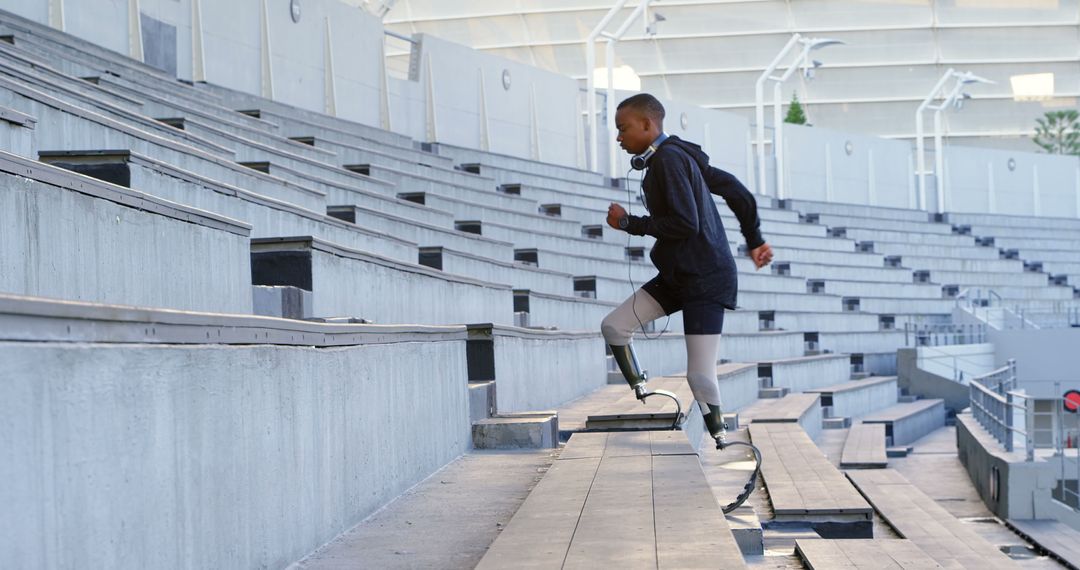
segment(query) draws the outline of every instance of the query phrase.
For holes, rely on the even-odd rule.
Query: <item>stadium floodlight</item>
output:
[[[813,79],[813,70],[822,66],[822,63],[815,59],[811,63],[810,52],[824,48],[830,45],[846,45],[846,41],[823,38],[799,38],[798,43],[802,44],[802,51],[792,64],[779,78],[769,77],[773,80],[772,89],[772,151],[773,157],[777,158],[777,198],[783,200],[785,195],[784,188],[786,181],[784,174],[784,122],[781,116],[784,103],[781,88],[786,81],[799,69],[799,61],[807,79]],[[761,140],[762,144],[760,148],[764,150],[764,140]]]
[[[666,17],[656,11],[651,18],[646,20],[645,33],[650,36],[655,36],[658,31],[658,23],[666,21]]]
[[[923,119],[923,112],[928,109],[934,110],[935,172],[937,179],[937,204],[939,214],[945,211],[945,200],[943,136],[942,130],[941,116],[944,111],[951,107],[957,110],[962,110],[965,100],[973,98],[964,91],[965,87],[974,84],[994,84],[995,82],[968,72],[959,73],[950,67],[919,106],[916,112],[916,147],[919,208],[928,210],[925,175],[927,174],[925,156],[925,139]],[[953,88],[946,92],[942,91],[950,79],[956,79]],[[931,104],[940,97],[941,103],[937,105]]]
[[[759,145],[758,149],[759,165],[759,192],[765,195],[764,112],[763,89],[765,80],[774,80],[774,132],[773,151],[776,161],[777,198],[783,199],[785,195],[785,184],[784,167],[782,107],[783,103],[781,89],[783,84],[801,67],[808,80],[813,78],[813,71],[823,65],[820,61],[810,59],[811,52],[826,47],[836,45],[846,45],[845,41],[828,38],[804,38],[799,34],[795,34],[778,57],[773,62],[763,75],[759,77],[756,92],[757,98]],[[778,77],[771,75],[781,60],[794,46],[802,44],[802,51],[782,75]]]
[[[822,62],[818,60],[814,60],[808,64],[804,63],[803,68],[803,72],[805,79],[810,80],[814,79],[815,75],[816,69],[823,66]]]

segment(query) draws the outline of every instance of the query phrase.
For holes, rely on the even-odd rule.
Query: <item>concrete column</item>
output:
[[[530,85],[530,120],[531,142],[531,159],[541,162],[542,158],[539,123],[536,106],[536,100],[535,85]]]
[[[988,162],[987,165],[987,177],[988,199],[988,207],[989,213],[993,214],[997,213],[997,202],[993,164]]]
[[[379,96],[380,114],[380,124],[381,128],[388,131],[392,130],[392,118],[390,104],[390,100],[389,75],[386,67],[385,38],[379,45],[379,66],[380,92]],[[411,49],[419,49],[414,43]]]
[[[918,209],[918,190],[915,184],[915,180],[918,175],[915,170],[915,160],[913,155],[909,153],[909,171],[911,174],[908,179],[909,195],[909,209]]]
[[[833,198],[833,177],[831,153],[831,145],[826,142],[825,149],[825,169],[826,185],[825,190],[827,202],[832,202]]]
[[[490,130],[487,109],[485,82],[482,68],[478,68],[478,106],[479,128],[479,148],[484,151],[490,151]]]
[[[1076,215],[1077,218],[1080,218],[1080,166],[1078,166],[1076,171],[1075,184]]]
[[[271,38],[269,20],[269,12],[267,4],[267,0],[262,0],[261,7],[261,47],[260,51],[261,63],[261,96],[268,99],[274,99],[274,90],[272,72],[272,59]]]
[[[332,116],[336,116],[336,91],[333,52],[332,29],[330,19],[328,16],[325,20],[324,63],[324,103],[325,113]]]
[[[206,82],[205,59],[201,12],[200,0],[191,0],[192,20],[192,35],[191,39],[192,47],[192,81],[197,82]]]
[[[876,180],[874,160],[873,150],[869,148],[867,152],[868,174],[867,201],[868,205],[876,205],[877,201],[876,188]]]
[[[425,118],[427,142],[437,142],[437,134],[434,79],[430,59],[426,54],[422,54],[424,63],[426,86],[426,113]]]
[[[1041,196],[1038,171],[1038,165],[1033,165],[1032,183],[1033,201],[1033,212],[1035,216],[1041,216],[1042,212],[1041,203]]]
[[[65,30],[64,7],[64,0],[49,0],[48,11],[49,25],[52,27],[62,31]]]
[[[139,0],[129,0],[129,9],[128,13],[129,25],[129,56],[141,62],[144,61],[143,44],[142,45],[140,7]]]
[[[755,170],[755,156],[753,147],[752,132],[748,130],[746,134],[747,162],[747,169],[748,174],[746,178],[745,182],[749,190],[756,195],[759,195],[763,192],[758,188],[757,177],[754,176]]]
[[[587,158],[585,154],[585,129],[587,123],[580,122],[583,115],[579,98],[575,108],[575,115],[576,119],[575,124],[576,131],[575,135],[575,139],[577,159],[577,167],[582,170],[588,169]]]

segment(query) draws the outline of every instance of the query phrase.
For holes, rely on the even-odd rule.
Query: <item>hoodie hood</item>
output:
[[[666,145],[670,144],[678,147],[688,154],[698,165],[700,170],[704,173],[709,167],[709,157],[699,145],[681,139],[676,136],[672,135],[662,143]]]

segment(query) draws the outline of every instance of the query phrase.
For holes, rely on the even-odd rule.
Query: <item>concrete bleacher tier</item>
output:
[[[465,327],[334,325],[251,316],[167,311],[0,296],[0,408],[9,434],[25,434],[2,439],[0,500],[5,505],[0,546],[7,567],[42,568],[55,564],[84,567],[176,568],[192,564],[205,567],[282,566],[301,558],[470,448]],[[196,526],[188,516],[162,516],[166,513],[198,513]],[[174,541],[190,545],[191,550],[161,547]],[[442,372],[432,375],[431,362],[442,362]],[[52,541],[64,536],[62,549]]]
[[[654,238],[626,235],[605,225],[612,200],[643,214],[636,177],[614,181],[587,170],[439,143],[417,142],[407,136],[212,84],[187,84],[106,49],[0,11],[0,326],[0,388],[0,409],[26,438],[11,444],[16,461],[0,463],[0,499],[15,519],[0,514],[0,553],[17,552],[20,567],[47,566],[45,536],[62,537],[64,559],[89,567],[117,567],[109,540],[137,567],[287,567],[472,448],[533,439],[554,446],[559,422],[552,410],[577,398],[603,409],[580,422],[588,429],[651,429],[674,420],[673,405],[658,397],[641,406],[624,384],[605,386],[612,371],[599,330],[602,318],[657,273],[647,257]],[[855,418],[840,461],[844,468],[884,467],[885,445],[906,445],[945,422],[940,400],[897,403],[895,376],[852,379],[857,368],[890,375],[906,322],[948,322],[960,290],[993,290],[1005,305],[1033,309],[1080,306],[1072,287],[1080,284],[1080,222],[1020,216],[953,214],[796,200],[773,201],[758,196],[761,230],[776,252],[773,267],[757,271],[748,259],[738,221],[720,197],[715,198],[739,272],[739,309],[728,312],[717,371],[724,405],[766,455],[763,475],[774,522],[810,523],[822,536],[868,537],[872,527],[870,501],[907,541],[799,540],[797,552],[807,566],[832,568],[837,561],[952,561],[943,545],[915,529],[895,495],[904,482],[853,475],[861,496],[815,446],[827,421]],[[567,566],[741,567],[745,564],[694,452],[704,428],[686,383],[682,315],[673,315],[634,339],[652,387],[676,391],[687,415],[682,432],[576,433],[489,551],[479,567]],[[306,306],[288,319],[257,317],[253,297],[289,290]],[[174,513],[200,512],[199,528],[147,513],[152,502]],[[914,493],[923,516],[954,522]],[[87,397],[74,398],[62,379],[88,383]],[[978,549],[961,530],[941,522],[941,531]],[[498,431],[511,423],[527,427],[504,438]],[[39,508],[53,499],[62,518]],[[159,547],[179,540],[188,551]]]
[[[886,377],[870,377],[865,379],[848,381],[829,386],[805,389],[809,392],[821,394],[821,404],[827,417],[841,417],[856,418],[881,409],[889,407],[895,404],[897,400],[897,378],[893,376]]]
[[[355,317],[379,323],[460,324],[471,322],[487,322],[513,325],[513,293],[510,286],[490,283],[437,271],[422,265],[405,263],[344,247],[308,236],[252,239],[251,244],[251,264],[253,285],[294,287],[312,292],[312,315],[320,317]],[[407,298],[408,302],[390,303],[386,299]]]
[[[944,425],[946,413],[943,400],[937,399],[925,399],[912,402],[900,403],[871,414],[866,415],[861,419],[865,423],[880,423],[885,425],[886,443],[890,446],[899,446],[911,443],[925,435]]]
[[[191,310],[248,313],[252,310],[248,237],[251,228],[244,222],[182,205],[5,153],[0,151],[0,291],[24,295]]]

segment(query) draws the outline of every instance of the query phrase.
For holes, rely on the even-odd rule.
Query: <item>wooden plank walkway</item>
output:
[[[891,539],[874,540],[856,539],[837,540],[819,539],[798,539],[796,543],[795,553],[803,562],[808,570],[840,570],[853,569],[868,570],[925,569],[944,568],[911,541]]]
[[[890,469],[848,471],[847,476],[874,507],[881,516],[901,537],[912,541],[931,557],[944,567],[984,570],[1018,568],[1016,563],[973,530],[957,519],[930,497],[913,485],[897,471]]]
[[[752,442],[760,449],[763,457],[762,474],[774,511],[774,521],[785,522],[830,523],[837,537],[870,537],[872,532],[872,508],[825,456],[799,425],[791,423],[760,423],[756,421],[748,426]]]
[[[860,423],[853,425],[850,429],[842,451],[840,466],[845,469],[864,469],[883,468],[887,467],[887,458],[885,442],[885,426],[881,424],[872,424]]]
[[[628,389],[609,405],[605,405],[602,413],[588,415],[585,426],[587,430],[616,429],[633,429],[650,430],[670,428],[676,417],[676,405],[669,397],[655,396],[646,399],[644,405],[634,395],[632,390]],[[648,381],[649,390],[663,389],[675,393],[682,405],[684,415],[692,408],[693,397],[686,379],[675,377],[659,377]]]
[[[741,552],[703,474],[698,458],[681,432],[635,431],[606,433],[574,433],[560,457],[535,488],[477,566],[478,569],[566,569],[607,567],[660,569],[725,568],[746,568]]]
[[[778,399],[763,399],[748,407],[740,413],[740,419],[744,424],[756,422],[763,423],[797,423],[807,412],[811,408],[819,404],[820,398],[819,394],[805,393],[794,393]]]
[[[1069,568],[1076,570],[1080,567],[1080,532],[1065,524],[1054,520],[1027,520],[1009,519],[1005,522],[1009,528]]]

